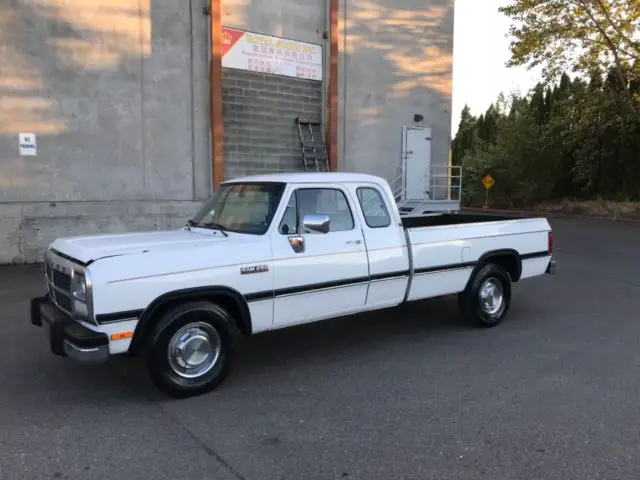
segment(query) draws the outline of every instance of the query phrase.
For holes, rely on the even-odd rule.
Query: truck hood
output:
[[[238,239],[236,235],[229,233],[229,237],[224,237],[219,231],[197,229],[183,229],[175,231],[160,231],[133,233],[80,236],[56,239],[49,247],[59,252],[87,264],[101,258],[155,251],[159,249],[169,250],[176,248],[193,247],[204,244],[209,245],[213,242],[222,242],[234,239]]]

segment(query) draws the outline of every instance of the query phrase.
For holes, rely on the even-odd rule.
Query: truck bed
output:
[[[415,216],[401,217],[402,223],[404,228],[409,228],[428,227],[480,223],[485,222],[513,220],[520,217],[501,216],[490,214],[454,214],[445,213],[436,215]]]
[[[546,219],[533,217],[500,216],[489,214],[442,214],[431,216],[402,218],[402,222],[407,236],[414,273],[407,298],[409,301],[456,293],[464,290],[476,264],[486,252],[507,251],[516,252],[520,257],[522,267],[520,279],[544,274],[549,262],[548,243],[549,224]]]

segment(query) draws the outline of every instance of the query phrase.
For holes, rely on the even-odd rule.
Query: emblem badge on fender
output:
[[[240,268],[240,271],[242,275],[248,274],[261,273],[269,271],[269,266],[267,265],[254,265],[250,266],[245,266]]]

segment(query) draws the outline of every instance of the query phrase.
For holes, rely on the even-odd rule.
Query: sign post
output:
[[[482,183],[485,189],[485,203],[483,207],[484,208],[488,208],[488,201],[489,191],[495,183],[495,181],[491,175],[487,174],[482,179]]]

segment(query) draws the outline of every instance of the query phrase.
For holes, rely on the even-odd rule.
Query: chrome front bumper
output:
[[[81,362],[93,363],[106,361],[109,357],[109,340],[106,334],[93,331],[74,321],[59,311],[52,303],[49,298],[45,296],[31,299],[31,323],[35,326],[44,328],[51,352],[59,356],[68,357]]]

